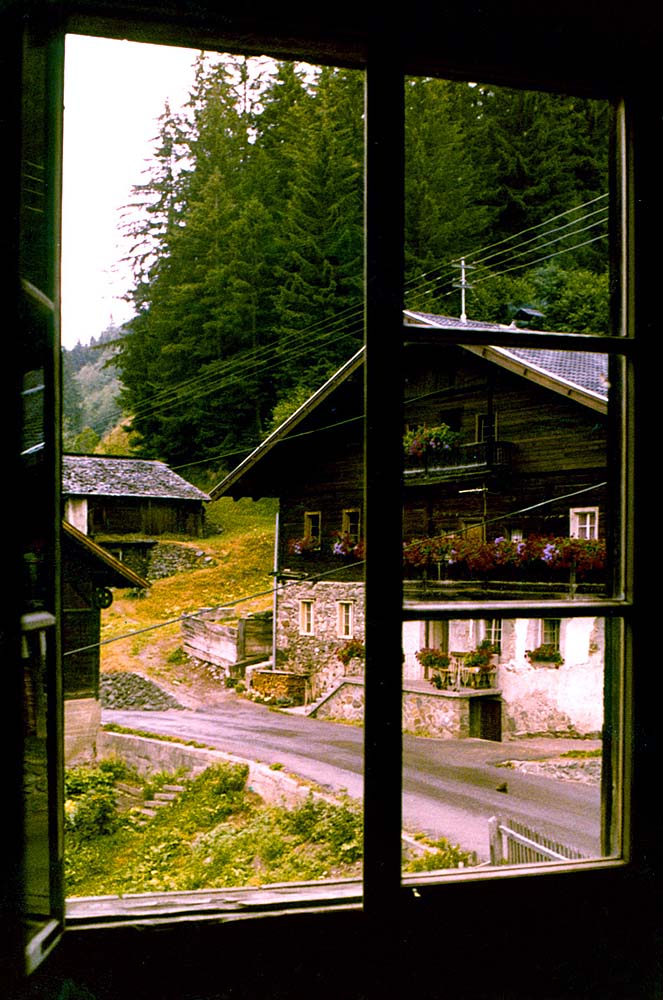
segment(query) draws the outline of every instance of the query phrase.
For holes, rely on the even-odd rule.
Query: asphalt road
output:
[[[598,786],[528,774],[497,766],[506,760],[551,757],[579,743],[568,740],[521,740],[499,743],[476,739],[445,740],[405,736],[404,741],[403,770],[403,827],[449,840],[477,853],[479,860],[488,860],[488,819],[494,815],[507,816],[534,828],[554,840],[576,848],[588,857],[600,853],[600,791]],[[194,740],[241,757],[269,764],[280,763],[284,769],[334,791],[344,790],[352,797],[361,798],[363,789],[363,730],[357,727],[315,720],[301,714],[274,711],[235,696],[221,706],[207,709],[155,711],[104,710],[102,721],[151,732]],[[496,790],[506,781],[507,792]]]

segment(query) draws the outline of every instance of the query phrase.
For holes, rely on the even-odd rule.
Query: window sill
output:
[[[314,910],[326,911],[362,907],[362,881],[355,879],[266,885],[261,887],[162,892],[108,896],[71,898],[66,901],[65,926],[71,930],[106,928],[115,925],[154,925],[180,922],[184,920],[203,920],[230,921],[265,915],[276,915],[292,911],[304,912]]]

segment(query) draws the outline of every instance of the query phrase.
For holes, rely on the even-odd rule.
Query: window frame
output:
[[[342,533],[348,536],[348,539],[351,544],[357,544],[361,539],[361,507],[351,507],[342,509]],[[351,515],[357,514],[356,523],[356,533],[351,530]]]
[[[590,506],[588,507],[575,507],[570,509],[569,514],[569,533],[571,538],[581,538],[591,540],[595,540],[599,538],[599,523],[600,511],[598,506]],[[589,534],[580,534],[580,519],[581,515],[590,515],[593,520],[589,521],[589,526],[591,530]]]
[[[298,626],[299,634],[305,636],[311,636],[315,635],[315,600],[300,598],[298,604]]]
[[[353,638],[354,632],[354,613],[355,601],[339,600],[337,603],[337,637],[345,639]]]
[[[371,706],[366,725],[367,771],[374,792],[387,791],[386,803],[376,807],[371,800],[367,814],[367,856],[375,850],[380,864],[371,862],[365,880],[364,908],[367,913],[377,914],[382,903],[396,904],[400,910],[413,891],[400,883],[400,857],[397,869],[394,864],[395,843],[394,830],[399,808],[394,791],[374,771],[379,761],[383,770],[391,768],[392,776],[400,773],[400,739],[385,737],[385,729],[400,715],[394,706],[400,695],[386,685],[367,681],[367,700],[371,692]],[[614,599],[598,602],[596,607],[606,618],[606,623],[621,623],[621,643],[626,661],[632,661],[632,646],[637,651],[642,633],[653,603],[640,593],[636,602],[633,588],[634,570],[647,568],[643,555],[634,545],[635,521],[633,514],[634,495],[646,496],[646,480],[633,460],[638,453],[630,419],[623,432],[620,425],[620,457],[623,463],[626,486],[616,498],[622,525],[618,532],[622,553]],[[629,93],[628,74],[620,76],[614,71],[620,86],[607,89],[631,97],[632,112],[622,117],[619,129],[626,142],[624,147],[628,161],[628,190],[620,199],[626,219],[625,237],[620,249],[628,279],[632,279],[636,266],[642,276],[653,275],[653,262],[646,259],[644,250],[654,232],[654,222],[641,213],[631,222],[634,206],[633,177],[641,182],[640,195],[653,195],[656,189],[652,166],[647,164],[647,156],[634,157],[633,146],[653,150],[657,147],[645,136],[658,120],[657,109],[643,98],[636,82]],[[367,318],[369,332],[366,381],[373,398],[378,399],[378,382],[389,371],[376,349],[371,357],[373,341],[377,346],[384,333],[385,321],[393,322],[401,304],[378,303],[379,289],[395,287],[389,283],[394,274],[393,252],[399,237],[388,230],[386,219],[394,203],[391,199],[401,183],[392,169],[376,183],[377,190],[368,197],[367,215],[369,219],[369,275],[379,275],[378,288],[373,295]],[[650,867],[646,860],[648,842],[658,845],[660,829],[643,794],[629,800],[628,762],[617,754],[613,765],[621,770],[625,788],[624,821],[628,841],[630,810],[642,821],[636,827],[631,853],[623,858],[594,865],[586,878],[608,898],[615,887],[623,885],[624,869],[640,871]],[[358,66],[367,64],[370,79],[368,101],[370,115],[379,123],[368,143],[371,160],[385,162],[381,147],[391,148],[393,136],[378,105],[399,107],[397,88],[394,84],[394,70],[388,60],[395,59],[395,66],[406,65],[399,46],[389,34],[377,56],[368,58],[363,50],[353,57]],[[636,299],[632,282],[622,300],[620,322],[623,339],[611,338],[602,345],[625,357],[624,385],[630,396],[633,389],[643,390],[648,384],[646,366],[633,366],[646,353],[633,334],[639,320],[644,330],[653,314],[655,279],[648,283],[642,278]],[[167,20],[161,26],[148,14],[141,23],[139,14],[127,22],[125,11],[116,15],[107,3],[102,15],[90,16],[72,6],[74,14],[55,26],[56,33],[84,29],[90,33],[138,36],[141,40],[172,41],[180,37],[180,29]],[[642,747],[656,734],[655,717],[628,670],[614,679],[608,696],[620,699],[623,707],[622,744],[632,744],[634,756],[644,775],[648,773],[647,758]],[[557,74],[558,68],[545,63],[539,72],[528,62],[510,74],[485,40],[479,38],[476,62],[469,58],[469,49],[459,55],[446,51],[450,72],[472,78],[478,76],[482,65],[486,66],[485,79],[496,77],[517,82],[524,87],[546,83]],[[378,663],[389,643],[378,636],[377,617],[372,611],[377,601],[372,596],[367,603],[367,677],[378,675],[378,670],[371,671],[370,662]],[[551,866],[532,880],[519,880],[519,899],[527,898],[527,893],[542,895],[560,872],[564,890],[569,884],[566,866]],[[372,537],[379,538],[381,526],[387,522],[380,517],[377,501],[385,486],[397,482],[393,476],[377,476],[381,488],[367,488],[366,522]],[[314,61],[319,47],[315,42],[300,45],[290,36],[279,44],[265,45],[259,33],[249,39],[256,52],[266,49],[287,55],[302,51]],[[472,876],[465,873],[443,884],[418,885],[417,894],[433,902],[453,883],[472,881]],[[385,569],[392,571],[397,562],[393,544],[384,546],[389,554],[378,560],[371,576],[375,594],[380,592],[379,576]],[[368,468],[377,470],[378,460],[383,444],[369,423],[367,432]],[[432,55],[425,47],[418,64],[415,57],[412,68],[422,71],[427,68],[443,70],[439,56]],[[639,391],[635,404],[628,402],[631,416],[635,405],[642,427],[647,425],[644,416],[648,411],[646,392]],[[592,94],[592,80],[601,79],[600,74],[591,71],[592,59],[588,58],[579,90]],[[191,35],[212,48],[213,34],[203,20],[195,25]],[[630,718],[634,701],[645,738],[636,738],[638,730]],[[476,609],[462,609],[454,606],[453,617],[476,617]],[[475,331],[472,338],[476,344],[489,343],[494,336]],[[540,614],[541,606],[518,607],[518,615]],[[574,66],[581,65],[578,57],[569,70],[568,89],[574,90]],[[377,831],[381,822],[386,820],[381,850]],[[512,877],[507,871],[493,876],[498,881]],[[396,607],[392,595],[387,602],[387,614]],[[381,237],[390,249],[386,252],[378,247]],[[386,422],[393,431],[395,425],[387,413]],[[394,380],[387,377],[387,385],[393,388]],[[490,613],[490,607],[484,606],[481,613]],[[615,420],[621,425],[622,417],[619,412]],[[56,477],[54,488],[56,495],[59,488]],[[378,103],[377,92],[382,90],[382,98]],[[387,629],[389,637],[393,639],[393,629]],[[215,47],[227,47],[220,40]],[[647,754],[651,754],[651,741],[647,747]],[[393,887],[397,872],[398,888]],[[388,658],[393,667],[394,656]],[[391,458],[397,453],[392,447]],[[654,747],[660,749],[655,738]]]
[[[315,511],[304,511],[304,533],[303,537],[307,540],[312,540],[316,542],[315,547],[316,551],[320,549],[322,537],[322,514],[320,510]]]

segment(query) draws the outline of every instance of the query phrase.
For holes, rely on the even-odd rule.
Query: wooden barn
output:
[[[95,538],[132,535],[152,537],[174,534],[190,537],[200,537],[204,534],[206,494],[177,474],[163,462],[136,458],[90,455],[64,455],[63,460],[62,492],[65,518],[85,534]]]

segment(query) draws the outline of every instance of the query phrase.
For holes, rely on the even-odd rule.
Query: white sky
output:
[[[198,54],[196,50],[157,46],[131,42],[69,35],[66,40],[64,138],[62,266],[62,343],[67,349],[98,335],[112,323],[120,324],[131,317],[131,308],[120,298],[130,286],[129,274],[119,262],[125,253],[119,229],[121,207],[128,203],[132,185],[141,182],[157,131],[157,122],[167,99],[175,110],[187,100],[193,81],[193,65]]]

